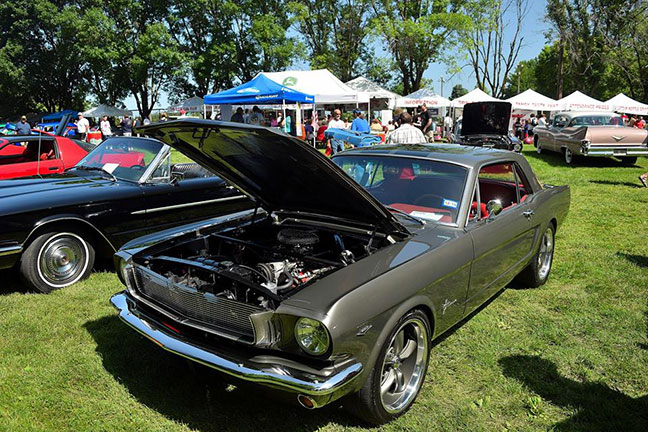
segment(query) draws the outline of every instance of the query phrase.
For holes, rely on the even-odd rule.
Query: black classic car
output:
[[[110,257],[126,241],[151,232],[250,207],[251,203],[241,193],[195,163],[171,164],[169,147],[158,140],[132,137],[116,137],[106,140],[65,173],[0,181],[0,269],[17,268],[23,280],[30,287],[45,293],[67,286],[87,276],[92,269],[96,257]]]
[[[509,129],[512,105],[508,102],[477,102],[466,104],[463,108],[462,119],[457,121],[455,128],[453,141],[457,144],[485,147],[521,152],[523,146],[522,143]]]
[[[147,236],[129,242],[115,256],[115,263],[126,290],[111,298],[122,320],[166,350],[217,369],[225,374],[292,392],[305,408],[317,408],[348,395],[343,404],[370,423],[382,424],[404,413],[413,403],[425,378],[431,342],[468,315],[515,278],[528,287],[536,287],[546,282],[552,265],[555,233],[569,210],[569,187],[541,186],[524,157],[514,152],[454,145],[372,146],[339,153],[331,161],[303,142],[266,128],[201,120],[184,120],[142,127],[142,131],[164,141],[237,186],[254,200],[256,208]]]

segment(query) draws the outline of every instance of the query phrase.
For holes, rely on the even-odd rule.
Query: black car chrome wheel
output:
[[[421,310],[414,310],[402,317],[393,329],[363,387],[355,397],[349,411],[372,424],[383,424],[403,414],[411,407],[417,396],[424,380],[428,362],[431,331],[429,321],[426,315]]]
[[[536,254],[526,268],[517,276],[516,281],[526,287],[536,288],[546,283],[552,266],[554,252],[555,230],[553,224],[550,223],[546,229],[542,237]]]
[[[68,286],[88,276],[94,263],[94,250],[92,246],[80,233],[72,232],[50,232],[40,236],[33,242],[29,246],[23,255],[20,266],[22,279],[32,288],[45,293]]]

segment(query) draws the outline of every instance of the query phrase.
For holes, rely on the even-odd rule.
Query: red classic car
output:
[[[19,136],[7,136],[0,139],[0,179],[5,179],[28,176],[60,173],[73,166],[83,158],[94,146],[82,141],[37,131],[39,135]]]

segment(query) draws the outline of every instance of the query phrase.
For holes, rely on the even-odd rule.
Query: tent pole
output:
[[[203,119],[206,119],[207,117],[206,112],[207,114],[207,109],[205,104],[203,102]]]
[[[285,103],[285,99],[282,99],[282,104],[283,118],[284,124],[286,120],[286,112]],[[280,125],[281,130],[285,132],[285,128],[284,127]]]

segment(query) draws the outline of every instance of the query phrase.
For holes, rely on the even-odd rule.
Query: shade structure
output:
[[[557,101],[562,110],[571,111],[611,111],[612,107],[610,104],[597,100],[578,91],[574,91],[573,93]]]
[[[228,105],[261,104],[304,103],[314,103],[315,99],[313,95],[289,88],[276,82],[262,74],[259,74],[251,80],[241,85],[218,93],[204,96],[204,103],[207,105]]]
[[[83,112],[84,116],[89,117],[104,117],[102,116],[114,117],[119,116],[132,115],[132,111],[114,107],[106,104],[101,104],[88,110]]]
[[[62,119],[65,115],[70,115],[74,117],[78,117],[78,111],[74,110],[64,110],[59,112],[48,114],[42,117],[43,122],[44,121],[54,121]]]
[[[605,102],[611,105],[615,111],[623,113],[644,115],[648,115],[648,105],[637,101],[629,97],[622,93],[621,93]]]
[[[448,107],[452,106],[452,102],[448,99],[436,94],[433,89],[423,88],[403,97],[399,98],[396,102],[396,106],[401,107],[416,107],[424,104],[428,107],[433,108]]]
[[[290,88],[296,91],[302,92],[314,96],[318,105],[327,104],[367,103],[369,99],[367,96],[351,88],[336,77],[328,69],[318,69],[320,70],[298,71],[262,72],[256,76],[262,75],[279,84]]]
[[[194,96],[179,103],[169,107],[167,111],[174,113],[179,113],[184,111],[186,113],[203,113],[203,98],[198,96]]]
[[[561,109],[559,103],[555,100],[545,96],[531,89],[527,89],[527,90],[506,100],[511,103],[513,109],[521,110],[542,111],[555,111]]]
[[[383,88],[376,83],[363,76],[361,76],[346,82],[345,84],[354,90],[360,93],[360,97],[364,99],[365,97],[369,99],[388,99],[388,107],[393,107],[400,95]]]
[[[489,95],[480,89],[476,87],[475,89],[463,96],[457,98],[451,101],[454,107],[460,108],[468,103],[479,102],[496,101],[500,101],[500,100]]]

